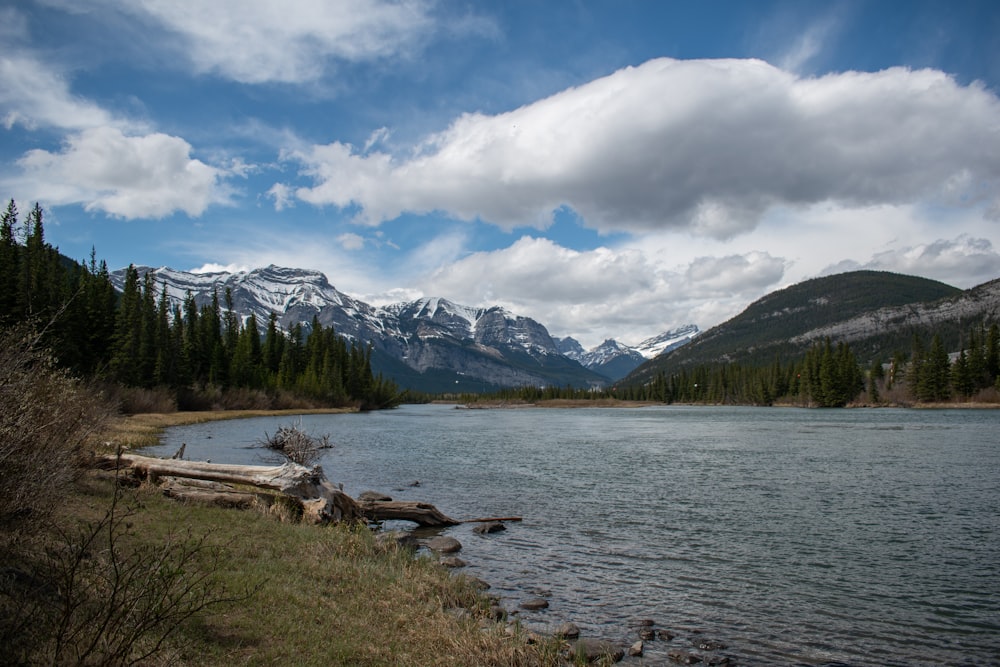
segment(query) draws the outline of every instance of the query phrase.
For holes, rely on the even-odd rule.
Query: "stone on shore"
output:
[[[459,568],[467,566],[467,562],[460,558],[455,556],[448,556],[440,559],[439,563],[444,567],[453,568]]]
[[[408,549],[415,549],[417,545],[417,540],[409,531],[389,531],[377,533],[376,542],[382,546],[393,545],[399,548]]]
[[[633,657],[642,657],[644,650],[644,645],[642,639],[634,643],[629,647],[628,652],[628,656]]]
[[[608,641],[588,638],[576,640],[570,647],[570,658],[579,657],[589,663],[611,664],[619,662],[625,656],[625,651],[620,647]]]
[[[575,623],[569,622],[564,622],[553,633],[555,637],[566,639],[577,639],[580,635],[580,629]]]
[[[447,536],[438,536],[428,540],[425,544],[431,550],[442,553],[452,553],[462,550],[462,545],[457,539]]]

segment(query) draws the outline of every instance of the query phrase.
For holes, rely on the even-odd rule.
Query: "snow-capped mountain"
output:
[[[499,307],[471,308],[440,298],[428,298],[376,308],[340,292],[320,272],[271,266],[246,272],[196,274],[165,268],[136,267],[140,276],[150,273],[156,284],[157,295],[165,285],[171,306],[182,305],[189,293],[199,308],[217,298],[224,311],[228,289],[233,309],[245,323],[253,312],[262,331],[274,312],[280,327],[286,331],[298,323],[309,329],[314,317],[325,327],[333,326],[339,334],[373,348],[373,369],[395,379],[402,387],[432,392],[444,391],[479,390],[500,386],[601,385],[607,380],[561,354],[545,327],[530,318],[519,316]],[[119,290],[124,286],[126,269],[112,273],[112,281]]]
[[[635,347],[625,345],[613,339],[609,339],[588,351],[584,350],[580,343],[571,337],[556,340],[557,348],[566,356],[578,362],[585,367],[613,380],[624,377],[647,360],[686,344],[698,333],[698,327],[692,323],[647,339]]]

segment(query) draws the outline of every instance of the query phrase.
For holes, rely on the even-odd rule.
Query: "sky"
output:
[[[0,198],[14,199],[23,215],[36,201],[44,207],[46,239],[75,260],[88,260],[92,250],[113,269],[133,264],[197,271],[242,270],[274,265],[321,270],[340,291],[375,305],[439,296],[467,306],[500,306],[543,323],[554,337],[573,336],[589,349],[609,337],[630,345],[689,322],[706,329],[733,316],[762,295],[809,278],[862,268],[920,275],[966,289],[1000,276],[1000,2],[953,1],[471,0],[0,0]]]

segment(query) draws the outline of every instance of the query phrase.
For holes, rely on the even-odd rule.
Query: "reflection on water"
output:
[[[588,635],[630,642],[635,639],[634,620],[646,617],[678,633],[675,641],[647,643],[646,665],[665,657],[667,648],[710,639],[728,645],[723,652],[744,664],[844,662],[859,665],[1000,664],[1000,462],[999,411],[817,410],[741,408],[701,408],[461,410],[450,406],[405,406],[397,410],[367,414],[315,415],[293,418],[313,434],[329,433],[335,446],[321,460],[327,475],[353,495],[372,488],[402,499],[424,500],[457,518],[520,515],[524,520],[495,535],[475,536],[469,524],[446,530],[463,543],[469,573],[489,581],[511,609],[542,591],[551,603],[544,612],[521,612],[524,623],[545,630],[571,619]],[[249,464],[281,460],[254,443],[290,419],[265,418],[179,427],[169,431],[159,452],[170,454],[186,441],[188,457]]]

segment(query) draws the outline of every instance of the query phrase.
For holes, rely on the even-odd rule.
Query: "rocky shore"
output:
[[[458,555],[463,549],[461,542],[454,537],[438,534],[422,538],[409,531],[395,530],[379,533],[378,540],[394,542],[403,547],[427,554],[484,592],[490,601],[489,624],[505,624],[512,637],[518,625],[529,630],[526,637],[532,642],[553,638],[563,641],[562,654],[568,665],[583,661],[589,664],[608,665],[618,663],[648,666],[657,665],[688,665],[727,666],[738,664],[735,656],[727,652],[727,645],[695,628],[665,625],[652,618],[622,619],[621,633],[614,637],[585,637],[574,620],[560,619],[550,612],[549,593],[544,587],[524,592],[523,599],[506,601],[488,593],[492,587],[487,581],[460,572],[469,564]],[[481,523],[473,529],[473,534],[490,539],[502,539],[507,526],[503,521]],[[362,496],[388,498],[385,494],[369,491]],[[585,625],[587,619],[575,619]]]

